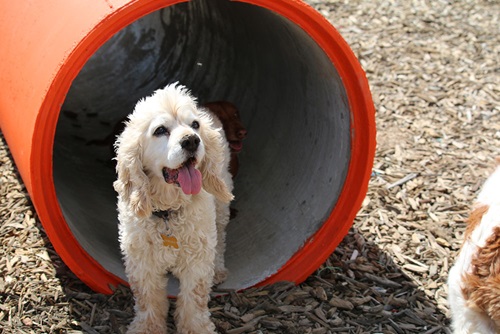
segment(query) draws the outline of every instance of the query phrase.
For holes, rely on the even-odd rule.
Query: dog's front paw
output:
[[[160,323],[153,321],[149,319],[136,319],[130,324],[126,333],[129,334],[167,334],[167,327],[166,323]]]
[[[215,328],[215,325],[210,321],[209,321],[199,326],[195,326],[198,327],[194,329],[190,327],[177,326],[177,328],[178,334],[217,334],[217,332]]]
[[[216,268],[213,280],[213,284],[216,285],[223,283],[227,278],[228,274],[228,270],[224,267],[220,268]]]

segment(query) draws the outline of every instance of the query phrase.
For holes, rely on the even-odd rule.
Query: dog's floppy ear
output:
[[[140,217],[147,217],[151,215],[152,211],[152,205],[150,201],[149,190],[149,179],[143,170],[142,157],[141,133],[133,128],[129,128],[128,124],[124,131],[118,138],[115,144],[117,166],[116,164],[117,179],[114,183],[114,188],[118,193],[124,202],[128,204],[136,215]]]
[[[211,118],[203,111],[199,111],[202,115],[202,120],[206,126],[201,127],[201,131],[200,134],[205,145],[205,156],[200,165],[200,170],[202,174],[204,188],[222,202],[229,203],[234,198],[225,181],[221,177],[222,168],[226,168],[228,167],[223,165],[224,157],[224,148],[225,148],[221,134],[217,130],[213,128]]]

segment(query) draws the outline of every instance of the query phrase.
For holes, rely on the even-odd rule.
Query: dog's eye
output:
[[[168,135],[169,133],[168,129],[166,127],[162,126],[161,126],[157,128],[156,129],[153,134],[153,135],[158,137],[164,135]]]
[[[192,128],[195,129],[199,129],[200,125],[198,121],[193,121],[191,125]]]

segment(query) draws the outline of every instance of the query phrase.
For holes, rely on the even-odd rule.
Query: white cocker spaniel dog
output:
[[[220,206],[218,215],[229,217],[229,203],[232,199],[232,182],[228,184],[229,149],[221,134],[222,129],[215,128],[209,115],[196,105],[196,101],[184,86],[172,84],[139,101],[116,142],[117,179],[113,185],[118,194],[119,239],[129,283],[135,299],[135,317],[128,329],[128,333],[162,334],[167,332],[167,316],[169,304],[167,296],[167,271],[176,276],[181,282],[174,319],[179,333],[192,334],[215,333],[215,325],[211,322],[208,307],[209,295],[216,271],[222,271],[221,276],[225,275],[223,261],[214,269],[217,243],[216,205]],[[227,224],[228,217],[222,224]]]
[[[500,333],[500,159],[497,159],[499,165],[494,173],[488,178],[481,191],[468,221],[468,225],[464,237],[464,243],[455,264],[449,273],[448,284],[448,296],[452,317],[452,325],[455,334],[493,334]]]

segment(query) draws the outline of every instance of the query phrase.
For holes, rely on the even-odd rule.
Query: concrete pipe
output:
[[[109,139],[113,137],[114,128],[133,108],[138,99],[175,80],[189,87],[201,103],[225,99],[237,105],[249,133],[240,157],[239,173],[235,181],[235,208],[239,211],[228,227],[226,263],[230,274],[223,288],[241,289],[283,280],[301,282],[324,262],[348,231],[366,193],[375,151],[374,109],[367,81],[355,56],[339,34],[318,12],[299,0],[196,0],[188,2],[173,0],[113,0],[86,2],[70,0],[8,2],[0,13],[0,88],[0,125],[42,224],[55,249],[71,270],[84,282],[96,291],[110,294],[113,286],[126,282],[117,236],[116,195],[111,187],[115,176]]]

